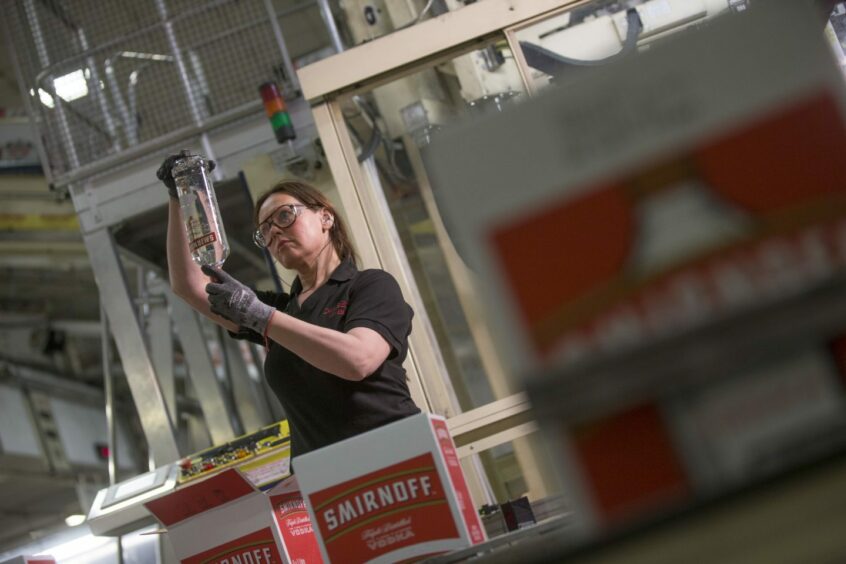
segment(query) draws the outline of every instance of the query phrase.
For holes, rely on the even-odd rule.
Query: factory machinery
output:
[[[290,475],[290,434],[287,421],[283,420],[214,447],[206,449],[171,463],[103,489],[97,494],[88,516],[88,522],[93,534],[115,536],[138,529],[153,522],[154,518],[145,507],[145,503],[172,493],[184,485],[205,479],[229,468],[236,468],[258,489],[267,490],[284,478]]]

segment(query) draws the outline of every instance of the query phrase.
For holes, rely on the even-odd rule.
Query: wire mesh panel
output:
[[[287,50],[292,61],[312,59],[331,42],[315,0],[126,0],[103,2],[99,0],[11,0],[0,5],[25,91],[29,96],[34,120],[39,125],[48,160],[45,167],[53,180],[106,157],[139,146],[155,148],[155,141],[186,127],[202,126],[212,117],[222,118],[238,109],[252,104],[261,113],[257,88],[262,83],[274,79],[292,93],[291,69],[282,54]]]

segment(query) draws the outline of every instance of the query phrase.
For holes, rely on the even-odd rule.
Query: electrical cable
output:
[[[380,125],[380,119],[377,111],[364,97],[357,95],[352,97],[353,102],[359,110],[361,116],[371,129],[371,134],[366,143],[358,132],[352,125],[346,115],[347,125],[358,143],[363,147],[357,158],[358,162],[363,162],[375,154],[380,142],[384,145],[389,167],[382,167],[382,171],[396,183],[406,183],[410,180],[399,168],[396,161],[396,151],[393,142],[384,130],[384,126]]]
[[[402,30],[417,24],[421,22],[426,13],[430,10],[435,0],[428,0],[427,4],[424,7],[412,20],[405,24],[401,26],[396,28],[394,31]]]
[[[424,7],[420,12],[416,18],[415,17],[414,23],[418,23],[422,20],[425,15],[431,8],[434,2],[434,0],[428,0],[427,4]]]
[[[359,163],[363,162],[372,157],[383,139],[383,137],[378,128],[375,127],[371,129],[371,134],[367,142],[357,157]]]
[[[603,65],[615,60],[636,49],[638,39],[643,29],[643,24],[636,9],[631,8],[626,11],[627,31],[622,48],[618,53],[602,59],[594,60],[580,60],[564,56],[533,43],[522,41],[520,44],[528,65],[552,76],[559,76],[573,67],[587,67]]]

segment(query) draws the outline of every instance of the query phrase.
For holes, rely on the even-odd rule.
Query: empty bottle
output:
[[[171,170],[175,182],[189,247],[193,260],[199,264],[220,267],[229,255],[229,247],[206,160],[197,154],[178,159]]]

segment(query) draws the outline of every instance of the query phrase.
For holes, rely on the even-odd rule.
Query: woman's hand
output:
[[[260,301],[252,290],[220,269],[203,265],[202,272],[217,282],[208,283],[205,288],[210,306],[211,312],[237,324],[241,327],[246,327],[262,335],[266,334],[267,326],[275,310],[274,308]]]
[[[178,153],[168,156],[156,172],[157,178],[164,184],[167,189],[169,196],[174,199],[178,199],[178,195],[176,187],[175,181],[172,175],[172,170],[177,160],[188,157],[195,156],[190,150],[184,149]],[[215,161],[211,160],[206,160],[209,172],[213,171],[216,167]]]

